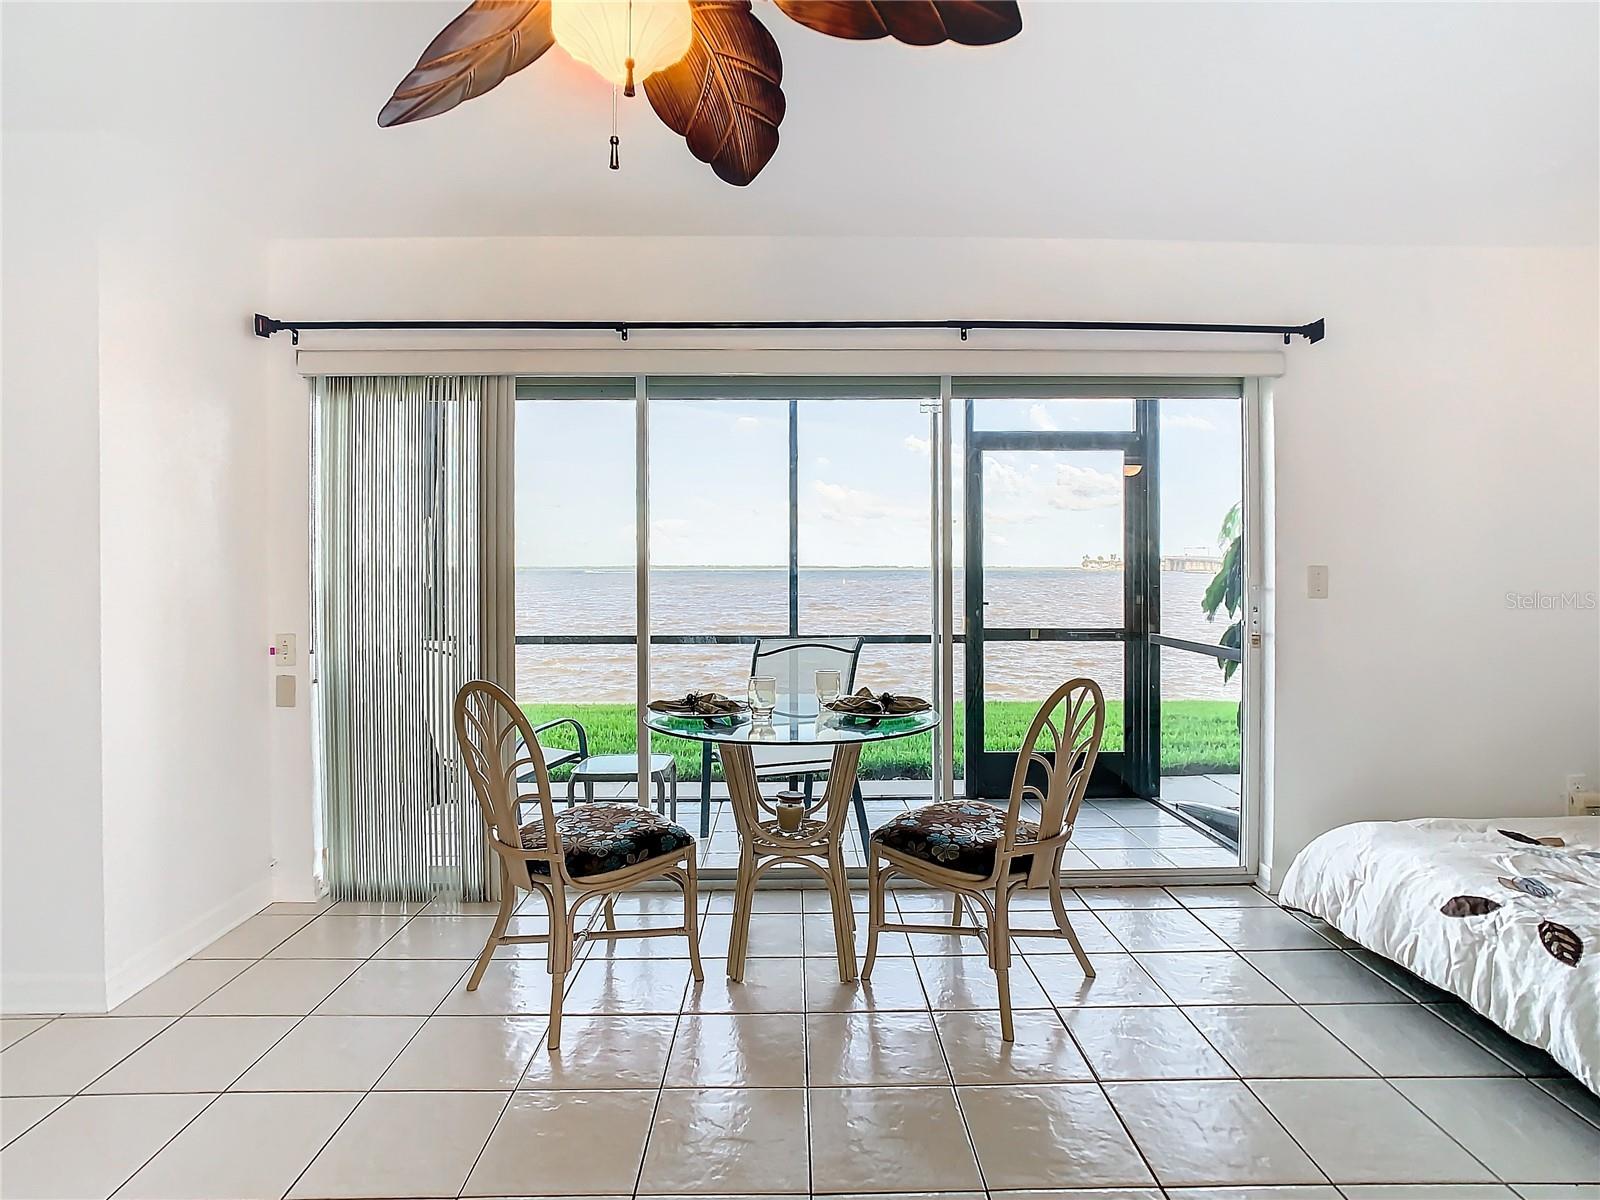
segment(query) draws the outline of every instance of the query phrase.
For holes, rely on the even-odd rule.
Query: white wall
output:
[[[1594,248],[1384,248],[984,239],[610,239],[285,240],[269,251],[270,312],[282,318],[920,318],[977,317],[1285,322],[1327,317],[1328,340],[1291,348],[1288,374],[1275,385],[1276,596],[1272,834],[1262,860],[1278,870],[1316,833],[1358,818],[1556,813],[1567,772],[1600,773],[1600,623],[1595,612],[1509,609],[1506,592],[1600,590],[1600,371],[1596,357],[1598,267]],[[283,461],[305,446],[303,388],[292,376],[289,346],[279,338],[272,422]],[[290,473],[273,497],[277,545],[299,547],[306,523],[303,480]],[[278,858],[310,857],[297,825],[309,794],[289,784],[279,791]],[[1331,598],[1309,602],[1302,583],[1307,563],[1331,566]],[[276,584],[280,602],[305,594],[305,574]]]
[[[0,964],[0,1008],[7,1012],[54,1010],[60,997],[76,997],[87,1008],[103,1002],[105,962],[101,822],[101,714],[100,707],[98,330],[94,190],[84,164],[92,160],[93,140],[6,134],[3,145],[4,352],[3,357],[3,540],[0,544],[0,701],[5,716],[0,779]]]
[[[112,1001],[135,990],[260,908],[270,899],[269,682],[265,609],[269,572],[262,500],[269,472],[260,356],[247,319],[265,278],[259,244],[165,185],[123,199],[103,235],[100,259],[101,601],[107,972]]]
[[[262,358],[247,319],[265,281],[263,245],[210,207],[205,192],[143,147],[92,134],[7,129],[5,137],[4,520],[4,904],[0,1009],[92,1012],[116,1004],[270,900],[270,675],[267,664],[266,443]],[[115,188],[115,207],[94,202]]]

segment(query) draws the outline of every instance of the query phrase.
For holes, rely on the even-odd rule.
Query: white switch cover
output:
[[[277,666],[284,667],[295,665],[296,648],[296,637],[292,634],[279,635],[275,640],[275,657]]]
[[[1307,569],[1307,595],[1309,599],[1327,599],[1329,594],[1329,568],[1325,565],[1310,565]]]

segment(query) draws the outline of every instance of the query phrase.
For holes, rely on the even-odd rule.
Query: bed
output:
[[[1344,826],[1319,837],[1297,856],[1284,879],[1279,902],[1322,918],[1350,938],[1461,999],[1516,1038],[1543,1048],[1591,1090],[1600,1093],[1600,818],[1464,820],[1436,818],[1401,822],[1368,822]]]

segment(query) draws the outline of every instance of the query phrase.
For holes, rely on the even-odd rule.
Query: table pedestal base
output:
[[[853,743],[835,745],[823,799],[809,811],[822,813],[822,819],[806,819],[794,833],[780,831],[774,813],[762,798],[749,744],[725,742],[718,747],[741,844],[741,852],[728,957],[728,977],[737,981],[743,978],[756,882],[768,868],[783,863],[800,864],[820,874],[828,888],[834,922],[837,958],[841,982],[853,982],[857,974],[854,940],[855,919],[843,855],[843,829],[856,783],[860,746]]]

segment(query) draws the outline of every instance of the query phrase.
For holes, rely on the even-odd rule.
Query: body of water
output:
[[[663,568],[651,572],[651,629],[658,634],[784,634],[788,621],[787,572],[782,568],[744,569]],[[925,634],[932,625],[932,589],[925,570],[818,568],[800,571],[800,629],[807,634]],[[523,569],[516,571],[516,627],[518,634],[613,635],[635,633],[635,577],[632,569]],[[986,623],[990,627],[1118,627],[1122,622],[1123,573],[1116,570],[1007,570],[988,573]],[[635,652],[633,646],[523,645],[516,648],[519,699],[544,702],[632,702],[635,697]],[[988,699],[1039,701],[1063,680],[1079,674],[1093,676],[1111,699],[1123,694],[1123,651],[1120,643],[1012,643],[988,643],[985,664]],[[752,651],[749,645],[652,646],[652,694],[667,695],[712,688],[743,696]],[[866,645],[860,659],[856,686],[931,694],[930,645]],[[1211,576],[1204,573],[1162,572],[1162,630],[1170,636],[1214,644],[1226,627],[1225,621],[1207,622],[1199,604]],[[1161,652],[1162,693],[1166,699],[1240,699],[1240,675],[1226,685],[1215,658],[1168,649]],[[956,691],[961,694],[963,646],[956,646]],[[957,628],[962,628],[963,601],[959,576],[956,581]]]

